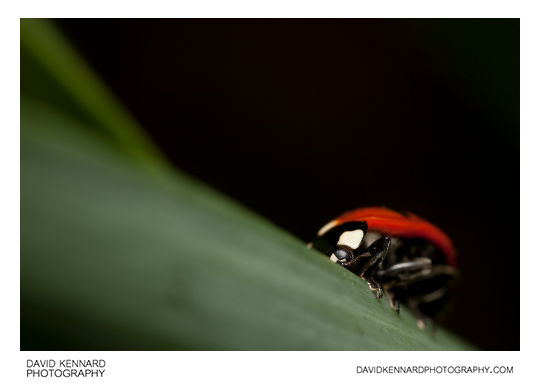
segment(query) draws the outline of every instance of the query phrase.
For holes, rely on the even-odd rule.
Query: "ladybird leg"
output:
[[[387,235],[377,240],[369,246],[366,252],[371,256],[366,263],[357,274],[367,282],[371,290],[375,292],[376,299],[380,299],[384,293],[379,282],[375,280],[374,274],[377,269],[385,258],[388,252],[391,240]]]
[[[456,277],[459,275],[459,271],[456,268],[449,265],[435,265],[431,270],[431,274],[427,277],[433,277],[441,275],[448,275],[452,277]]]
[[[435,331],[436,325],[434,320],[430,317],[422,314],[419,310],[419,305],[434,302],[445,297],[448,293],[448,289],[444,287],[429,293],[411,298],[412,303],[408,305],[414,305],[410,308],[417,319],[417,324],[419,328],[423,329],[429,325],[432,335]],[[427,326],[426,323],[430,323]]]
[[[372,278],[371,277],[369,278],[365,278],[366,282],[367,282],[370,289],[375,292],[375,297],[376,299],[380,299],[381,298],[383,294],[383,290],[380,284]]]
[[[394,310],[398,315],[400,312],[400,302],[397,300],[393,291],[385,288],[384,291],[385,294],[389,301],[389,303],[393,311]]]
[[[407,304],[411,310],[412,314],[415,316],[416,320],[417,327],[422,330],[425,330],[428,326],[431,330],[431,331],[432,336],[435,332],[435,323],[432,318],[429,317],[422,314],[422,312],[418,309],[418,305],[417,305],[413,307],[412,308],[410,303]]]
[[[354,270],[354,268],[360,261],[371,258],[373,254],[366,252],[363,253],[358,255],[355,255],[351,260],[347,261],[338,261],[338,264],[351,270],[351,269]]]
[[[385,283],[392,287],[401,286],[437,277],[445,274],[451,278],[458,276],[458,272],[456,268],[446,265],[436,265],[434,266],[418,270],[412,270],[410,274],[406,274],[404,269],[402,269],[400,274],[396,274],[388,273],[389,269],[384,271],[377,271],[377,277]],[[396,264],[397,267],[400,264]]]
[[[419,303],[416,299],[412,298],[408,299],[406,304],[411,311],[416,320],[417,327],[423,330],[424,328],[425,330],[426,322],[426,318],[419,308]]]
[[[418,298],[418,301],[422,303],[430,303],[438,300],[444,297],[448,294],[448,290],[445,286],[436,290],[426,294]]]
[[[393,298],[390,302],[390,304],[393,310],[398,314],[400,313],[400,302],[396,300]]]
[[[432,263],[431,259],[427,258],[418,258],[411,261],[408,261],[395,264],[388,268],[383,270],[378,270],[376,273],[377,277],[382,281],[394,281],[409,280],[411,276],[422,275],[431,272]]]
[[[384,236],[374,242],[370,245],[366,251],[370,258],[366,264],[362,267],[358,273],[359,276],[363,278],[371,278],[384,259],[385,259],[389,249],[391,241],[390,237]]]

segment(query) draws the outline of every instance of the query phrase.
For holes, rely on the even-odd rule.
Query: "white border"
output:
[[[526,374],[522,369],[519,353],[497,352],[490,353],[480,352],[441,352],[437,353],[419,352],[270,352],[266,351],[252,352],[206,352],[96,352],[20,353],[19,367],[26,375],[25,366],[27,358],[78,359],[87,359],[103,358],[107,361],[105,378],[95,378],[77,379],[88,383],[116,383],[120,382],[137,383],[177,383],[181,382],[194,383],[218,382],[253,383],[309,383],[314,381],[318,383],[362,383],[370,381],[378,383],[396,383],[409,382],[433,384],[434,379],[439,383],[450,383],[455,384],[456,380],[473,380],[492,383],[500,383],[515,380],[520,383]],[[358,374],[356,370],[358,366],[469,366],[514,366],[514,374],[438,374],[434,373],[416,374]],[[34,378],[26,381],[34,383],[57,380]],[[77,380],[62,379],[67,382]]]
[[[138,17],[147,18],[152,17],[165,18],[169,17],[194,18],[210,17],[275,18],[283,17],[292,18],[344,18],[348,17],[387,18],[405,18],[422,17],[435,18],[458,17],[510,17],[515,18],[526,15],[531,7],[527,1],[485,0],[456,0],[449,2],[426,0],[411,0],[407,1],[395,0],[376,1],[342,0],[325,1],[321,0],[279,0],[269,1],[235,0],[226,1],[216,0],[182,1],[166,0],[142,1],[138,0],[126,1],[96,0],[84,3],[67,0],[55,0],[49,1],[27,0],[18,2],[15,12],[18,17],[69,17]]]

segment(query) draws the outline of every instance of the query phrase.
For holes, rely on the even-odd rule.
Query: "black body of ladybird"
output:
[[[324,253],[334,262],[341,265],[365,280],[378,299],[385,293],[389,300],[392,308],[399,313],[401,303],[407,305],[416,317],[418,326],[424,329],[426,317],[430,319],[441,309],[448,297],[448,286],[457,274],[455,250],[448,236],[434,225],[419,217],[406,212],[398,212],[382,207],[368,207],[347,212],[323,226],[310,246]]]

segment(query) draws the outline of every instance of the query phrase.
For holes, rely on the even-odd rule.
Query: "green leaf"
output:
[[[143,144],[143,135],[132,119],[128,119],[112,130],[103,127],[126,113],[116,102],[103,111],[96,104],[104,85],[72,87],[67,94],[92,93],[85,96],[77,95],[77,108],[63,108],[63,104],[39,97],[27,82],[21,96],[21,349],[133,349],[146,350],[185,349],[373,350],[421,349],[438,350],[471,349],[470,345],[441,328],[432,333],[418,329],[412,316],[406,309],[399,315],[394,314],[385,300],[376,301],[364,281],[315,251],[307,249],[302,242],[236,203],[170,167],[153,155],[153,144]],[[84,65],[68,47],[52,53],[57,45],[44,38],[38,50],[23,43],[21,57],[32,58],[23,65],[36,66],[32,73],[51,77],[39,83],[55,85],[65,94],[68,80],[61,81],[62,56],[52,60],[50,56],[67,54],[72,73],[71,81],[82,82],[79,76],[95,78],[76,67]],[[33,41],[40,32],[51,33],[50,25],[24,21],[20,29],[26,40]],[[120,145],[111,145],[106,136]],[[54,31],[54,41],[62,38]]]

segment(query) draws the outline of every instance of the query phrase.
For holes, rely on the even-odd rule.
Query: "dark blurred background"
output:
[[[461,279],[456,291],[454,306],[442,323],[484,349],[515,350],[519,348],[519,19],[430,19],[352,20],[57,20],[58,25],[177,166],[218,189],[308,242],[322,224],[342,212],[359,206],[380,205],[407,210],[429,219],[450,234],[458,250]]]

